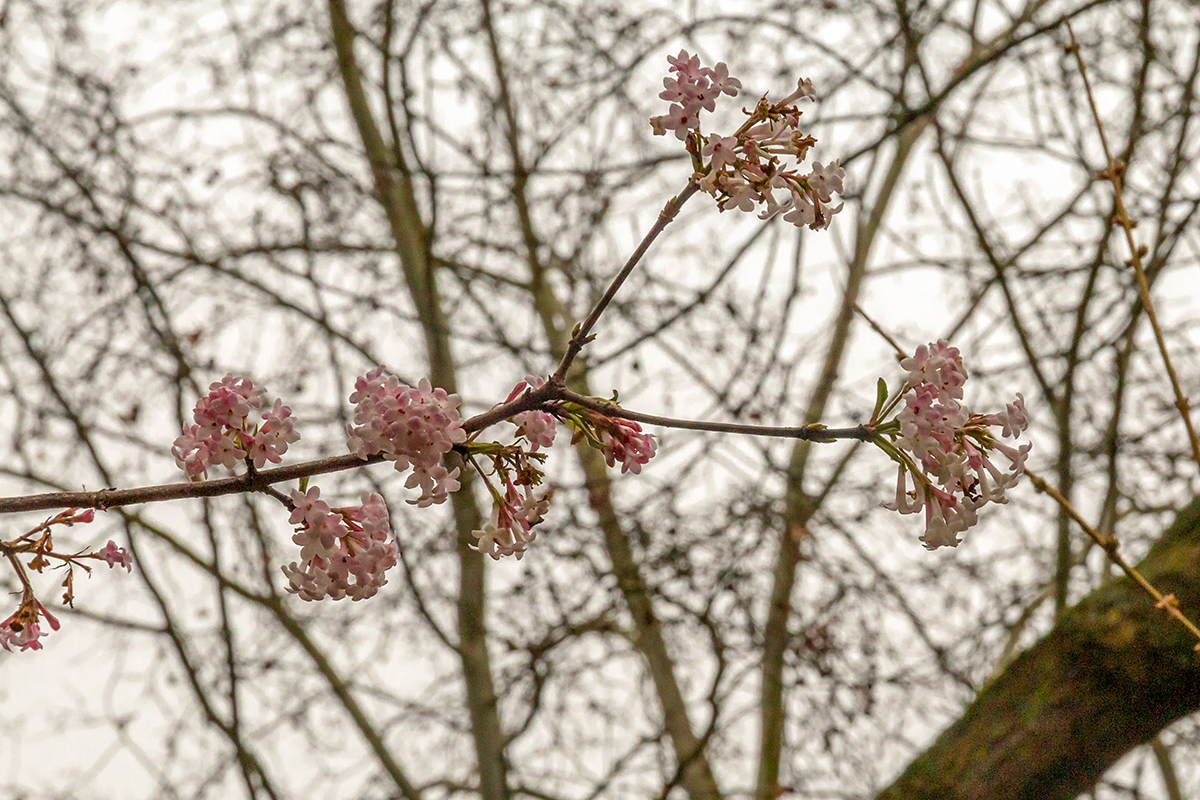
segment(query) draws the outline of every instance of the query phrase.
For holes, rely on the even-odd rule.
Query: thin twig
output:
[[[1025,471],[1036,490],[1053,498],[1093,541],[1103,549],[1109,560],[1119,568],[1132,580],[1154,599],[1156,608],[1164,610],[1178,621],[1200,641],[1200,629],[1178,608],[1178,604],[1173,594],[1163,595],[1134,567],[1127,562],[1118,551],[1117,539],[1104,536],[1084,520],[1065,497],[1043,479],[1033,473]],[[1200,652],[1200,644],[1196,644],[1195,650]]]
[[[709,431],[745,435],[787,438],[823,443],[844,439],[852,439],[869,442],[875,435],[870,425],[861,425],[845,428],[829,428],[819,425],[807,425],[784,427],[681,419],[658,416],[629,410],[610,402],[596,399],[565,390],[563,396],[565,400],[599,412],[607,416],[621,418],[668,428]]]
[[[1087,98],[1097,129],[1107,165],[1099,175],[1113,184],[1115,214],[1112,221],[1123,229],[1128,246],[1132,255],[1128,262],[1133,268],[1142,305],[1150,323],[1175,396],[1175,404],[1180,413],[1186,429],[1194,461],[1200,468],[1200,441],[1191,421],[1188,401],[1181,388],[1177,374],[1169,357],[1164,337],[1157,319],[1142,261],[1143,249],[1136,244],[1132,233],[1135,222],[1129,218],[1123,200],[1123,176],[1126,165],[1113,158],[1078,43],[1068,20],[1065,25],[1071,42],[1066,51],[1074,56],[1082,78]]]
[[[580,351],[591,339],[590,332],[617,292],[639,262],[655,239],[676,216],[683,205],[699,188],[696,180],[692,179],[681,193],[667,202],[655,223],[647,233],[583,322],[576,326],[565,352],[551,380],[556,383],[562,383],[570,366]]]

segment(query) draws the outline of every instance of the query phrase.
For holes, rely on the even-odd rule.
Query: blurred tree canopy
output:
[[[8,0],[0,6],[0,490],[6,495],[178,481],[169,448],[199,394],[227,372],[250,375],[295,408],[301,435],[288,460],[343,454],[353,379],[378,364],[462,394],[466,413],[485,411],[525,375],[551,372],[570,333],[692,169],[678,140],[650,135],[667,57],[684,47],[742,79],[744,94],[717,107],[716,124],[737,128],[741,107],[812,78],[820,101],[804,107],[816,161],[840,159],[847,172],[846,209],[821,233],[691,200],[617,297],[571,376],[572,387],[640,411],[706,420],[850,426],[870,415],[877,378],[899,375],[891,350],[856,307],[907,348],[945,336],[965,354],[971,407],[994,408],[1022,390],[1032,417],[1033,467],[1194,617],[1200,609],[1197,473],[1112,220],[1112,188],[1095,176],[1106,165],[1062,23],[1071,19],[1125,183],[1154,298],[1186,393],[1200,390],[1198,274],[1200,9],[1188,0],[759,2],[715,5],[531,0],[346,3]],[[1200,668],[1185,633],[1126,583],[1056,505],[1023,484],[955,549],[922,550],[919,521],[885,511],[895,468],[874,449],[663,429],[658,456],[640,476],[617,476],[594,450],[556,445],[548,460],[555,507],[524,560],[493,562],[468,548],[489,507],[477,481],[437,509],[408,508],[402,477],[382,464],[321,479],[325,498],[379,490],[389,501],[402,560],[384,591],[368,603],[303,603],[284,593],[280,565],[295,559],[285,516],[270,497],[238,496],[114,509],[69,533],[84,547],[115,537],[135,553],[134,576],[94,575],[44,652],[2,658],[0,784],[10,797],[681,797],[1180,798],[1200,793]]]

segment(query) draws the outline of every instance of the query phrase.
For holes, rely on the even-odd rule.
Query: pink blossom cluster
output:
[[[548,511],[552,492],[547,492],[539,497],[535,496],[532,485],[525,484],[519,488],[511,479],[505,479],[505,495],[494,498],[492,519],[480,530],[473,531],[473,535],[480,541],[472,548],[489,555],[496,560],[511,555],[520,560],[526,548],[536,537],[534,526],[541,522]]]
[[[184,428],[183,434],[175,440],[172,451],[178,464],[191,479],[204,479],[210,466],[219,465],[231,469],[240,461],[248,460],[258,469],[268,462],[279,463],[288,446],[301,438],[295,429],[291,409],[277,399],[272,408],[261,414],[261,424],[255,425],[249,422],[250,411],[261,406],[264,389],[255,385],[252,380],[227,374],[222,380],[211,384],[209,393],[198,401],[193,412],[194,424]]]
[[[386,582],[386,571],[398,562],[394,543],[390,539],[389,517],[382,496],[364,493],[361,506],[333,508],[319,498],[319,489],[313,486],[304,493],[294,489],[291,494],[293,510],[289,521],[298,526],[292,540],[301,547],[301,564],[292,563],[282,568],[289,581],[289,591],[308,601],[349,597],[354,601],[372,597]]]
[[[670,64],[669,71],[675,73],[675,78],[664,78],[664,90],[658,97],[671,103],[668,115],[652,117],[650,121],[656,135],[663,135],[671,129],[680,140],[686,140],[689,130],[699,130],[699,114],[701,110],[714,111],[715,101],[722,94],[736,96],[741,86],[740,80],[729,76],[727,65],[720,61],[715,68],[702,67],[698,56],[689,55],[686,50],[681,50],[677,56],[666,58]]]
[[[416,387],[409,387],[379,367],[357,379],[350,401],[355,407],[354,424],[349,427],[349,446],[351,451],[364,459],[377,453],[394,462],[396,470],[413,469],[405,487],[421,489],[421,496],[413,502],[419,507],[444,502],[450,493],[459,490],[460,469],[446,470],[441,460],[454,446],[467,440],[457,408],[462,398],[433,387],[427,379],[422,379]]]
[[[894,442],[901,455],[895,502],[885,505],[905,515],[925,511],[926,530],[922,540],[928,549],[959,544],[958,534],[977,523],[977,511],[987,503],[1007,503],[1006,490],[1018,484],[1031,444],[1013,447],[1000,442],[992,427],[1000,427],[999,437],[1016,439],[1028,423],[1021,394],[1002,413],[986,415],[975,414],[961,404],[967,375],[958,349],[942,341],[918,347],[914,355],[901,361],[902,368],[908,371],[903,398],[905,405],[897,416],[899,430]],[[991,459],[998,452],[1008,460],[1007,469],[1001,469]],[[914,490],[908,490],[906,473],[914,474]]]
[[[620,462],[622,466],[622,473],[631,472],[637,474],[641,472],[641,468],[656,454],[656,443],[653,436],[642,431],[641,426],[636,421],[615,417],[600,417],[596,426],[598,436],[607,465],[611,467]]]
[[[547,411],[532,410],[516,414],[511,420],[517,427],[517,437],[527,439],[529,452],[536,452],[541,448],[551,448],[556,435],[557,419]],[[517,384],[506,399],[505,403],[512,402],[528,389],[538,389],[545,385],[545,379],[539,376],[528,376]]]
[[[672,102],[669,115],[650,118],[656,136],[673,129],[679,139],[695,138],[688,145],[699,168],[702,156],[708,158],[699,181],[700,188],[717,199],[720,210],[736,208],[749,212],[758,208],[763,220],[781,212],[787,222],[817,230],[826,228],[843,203],[833,204],[834,196],[843,194],[844,171],[836,160],[824,166],[816,161],[806,174],[798,168],[816,140],[799,129],[800,110],[793,104],[800,99],[816,97],[811,81],[801,78],[795,91],[776,103],[768,103],[764,97],[749,114],[750,118],[733,136],[700,135],[699,111],[715,109],[715,99],[723,93],[736,95],[741,82],[729,76],[724,62],[712,69],[700,66],[698,57],[683,51],[668,60],[676,77],[663,79],[666,89],[659,97]]]
[[[13,647],[19,647],[21,651],[28,650],[38,650],[42,648],[40,638],[45,635],[38,622],[39,616],[44,617],[52,630],[57,631],[60,627],[59,621],[38,601],[28,594],[15,613],[0,623],[0,647],[11,652]]]

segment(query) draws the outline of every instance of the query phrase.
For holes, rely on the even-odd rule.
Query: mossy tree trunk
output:
[[[1067,800],[1089,790],[1120,757],[1178,719],[1200,709],[1200,654],[1193,649],[1197,642],[1125,578],[1094,591],[1066,614],[1048,635],[1012,663],[966,710],[877,800]],[[1137,568],[1162,592],[1174,594],[1184,612],[1194,619],[1200,611],[1200,502],[1198,498],[1182,512]]]

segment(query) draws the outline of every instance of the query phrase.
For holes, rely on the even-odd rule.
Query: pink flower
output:
[[[678,55],[674,57],[668,56],[667,59],[670,65],[670,71],[678,73],[682,78],[693,79],[701,76],[702,72],[700,68],[700,60],[698,56],[690,55],[686,50],[681,49]]]
[[[52,630],[57,631],[60,627],[59,621],[38,601],[29,596],[22,603],[14,614],[0,623],[0,646],[11,652],[13,646],[19,647],[21,651],[28,650],[40,650],[42,646],[39,640],[45,634],[41,631],[38,621],[39,615],[46,618]]]
[[[672,103],[666,116],[654,117],[650,120],[655,135],[663,135],[668,130],[674,130],[680,140],[686,139],[690,130],[698,130],[699,124],[698,114],[701,110],[714,111],[716,98],[722,94],[736,95],[741,85],[737,79],[729,77],[726,65],[722,62],[713,69],[701,67],[699,57],[690,55],[684,49],[675,57],[668,57],[670,69],[677,77],[664,79],[664,91],[659,94],[660,98]]]
[[[708,163],[697,174],[699,188],[715,197],[721,210],[736,208],[750,212],[760,206],[759,215],[763,220],[784,211],[786,221],[815,230],[826,228],[844,205],[833,198],[843,193],[844,171],[836,160],[825,167],[818,161],[806,175],[798,167],[816,140],[799,129],[801,112],[793,105],[797,100],[816,96],[810,80],[801,78],[795,91],[777,103],[768,103],[765,98],[747,112],[753,122],[734,136],[700,135],[700,111],[714,111],[716,99],[724,94],[736,95],[741,87],[740,80],[730,77],[723,61],[712,68],[700,67],[698,58],[683,51],[668,60],[675,77],[666,77],[660,98],[671,103],[667,114],[650,118],[655,136],[672,130],[681,141],[694,134]],[[774,195],[777,190],[787,193],[783,203]]]
[[[536,498],[531,487],[526,486],[523,493],[512,482],[508,480],[504,497],[494,503],[492,518],[483,528],[472,532],[479,542],[471,548],[491,556],[495,560],[508,556],[515,556],[517,560],[521,559],[527,547],[537,537],[534,527],[542,521],[549,508],[550,492]]]
[[[702,152],[705,156],[710,156],[710,165],[713,170],[720,171],[724,166],[736,164],[737,156],[735,149],[738,141],[732,137],[724,137],[714,134],[709,136]]]
[[[128,551],[116,545],[114,541],[109,540],[105,548],[96,554],[111,567],[119,565],[125,567],[127,571],[131,571],[132,556]]]
[[[817,219],[817,208],[814,204],[806,195],[798,193],[792,193],[790,209],[784,216],[784,220],[800,227],[814,224]]]
[[[713,68],[707,69],[705,75],[709,79],[711,86],[719,92],[732,96],[736,96],[741,88],[741,84],[739,80],[729,76],[727,65],[723,62],[718,62]]]
[[[262,415],[263,422],[247,451],[256,468],[262,468],[266,462],[280,463],[282,455],[286,453],[289,445],[301,437],[294,430],[294,422],[291,409],[283,404],[280,399],[276,399],[274,406]]]
[[[327,598],[336,600],[348,597],[356,601],[373,596],[386,582],[386,571],[397,564],[395,544],[391,541],[388,512],[382,498],[377,494],[363,494],[361,506],[332,509],[318,499],[319,492],[314,487],[304,494],[293,489],[293,521],[300,524],[292,540],[301,546],[301,563],[293,562],[281,568],[289,582],[288,591],[309,602]]]
[[[421,488],[421,496],[416,500],[408,500],[409,503],[422,507],[445,502],[449,494],[458,491],[461,487],[459,480],[460,468],[456,467],[452,470],[447,470],[441,463],[430,467],[416,467],[405,483],[406,488]]]
[[[238,462],[248,460],[258,469],[268,462],[279,463],[288,446],[300,438],[294,429],[291,409],[277,399],[273,407],[262,414],[263,425],[256,427],[247,420],[251,410],[260,407],[265,389],[256,386],[251,379],[229,375],[210,385],[210,393],[199,399],[193,412],[194,425],[187,426],[173,444],[172,452],[180,468],[193,480],[206,478],[209,467],[220,465],[232,470]]]
[[[789,105],[795,103],[797,100],[805,98],[815,100],[816,96],[816,92],[811,80],[807,78],[800,78],[796,90],[779,102],[783,105]]]
[[[418,505],[444,502],[450,492],[458,490],[458,468],[448,471],[441,466],[442,458],[456,445],[467,440],[457,408],[462,399],[433,386],[425,378],[415,387],[405,386],[394,376],[386,375],[383,367],[378,367],[356,381],[355,390],[349,399],[355,407],[354,423],[349,429],[349,449],[364,459],[377,453],[392,461],[398,472],[412,467],[414,473],[409,480],[409,486],[420,486],[423,490]]]
[[[69,526],[79,523],[89,523],[95,520],[95,509],[90,508],[83,510],[76,508],[68,508],[47,522],[50,524],[64,524]]]
[[[532,410],[516,414],[511,420],[517,427],[517,436],[526,438],[529,443],[529,452],[536,452],[541,447],[549,448],[553,443],[556,433],[557,420],[552,414],[542,411]],[[545,379],[539,376],[527,376],[522,381],[518,382],[504,402],[512,402],[528,390],[538,389],[545,385]]]
[[[12,616],[0,623],[0,646],[11,653],[12,647],[17,646],[21,651],[28,650],[40,650],[42,646],[39,640],[43,635],[37,622],[23,624],[17,623]]]
[[[529,443],[529,452],[537,452],[539,448],[547,448],[551,447],[556,436],[557,424],[556,418],[548,412],[534,410],[520,413],[515,416],[512,421],[517,425],[517,435],[525,437]]]
[[[819,162],[815,162],[808,178],[808,183],[822,203],[831,203],[833,193],[843,194],[843,187],[844,171],[835,160],[825,167]]]
[[[622,473],[629,472],[640,473],[642,467],[656,454],[656,443],[651,435],[644,433],[637,422],[621,418],[607,418],[608,424],[600,429],[599,434],[606,462],[611,467],[619,461],[622,465]]]
[[[901,360],[901,367],[906,370],[904,405],[894,420],[881,426],[883,435],[890,437],[897,449],[893,456],[900,462],[895,500],[885,506],[906,515],[925,510],[926,531],[922,539],[928,549],[959,544],[958,534],[977,523],[977,510],[988,503],[1007,503],[1006,491],[1017,484],[1031,446],[1027,443],[1016,449],[1001,442],[991,428],[1000,426],[999,437],[1015,439],[1028,424],[1021,395],[1000,414],[976,415],[960,403],[967,377],[959,351],[942,340],[918,347],[912,356]],[[997,452],[1008,459],[1008,469],[1002,469],[992,459]],[[908,489],[906,474],[914,475],[914,489]]]

